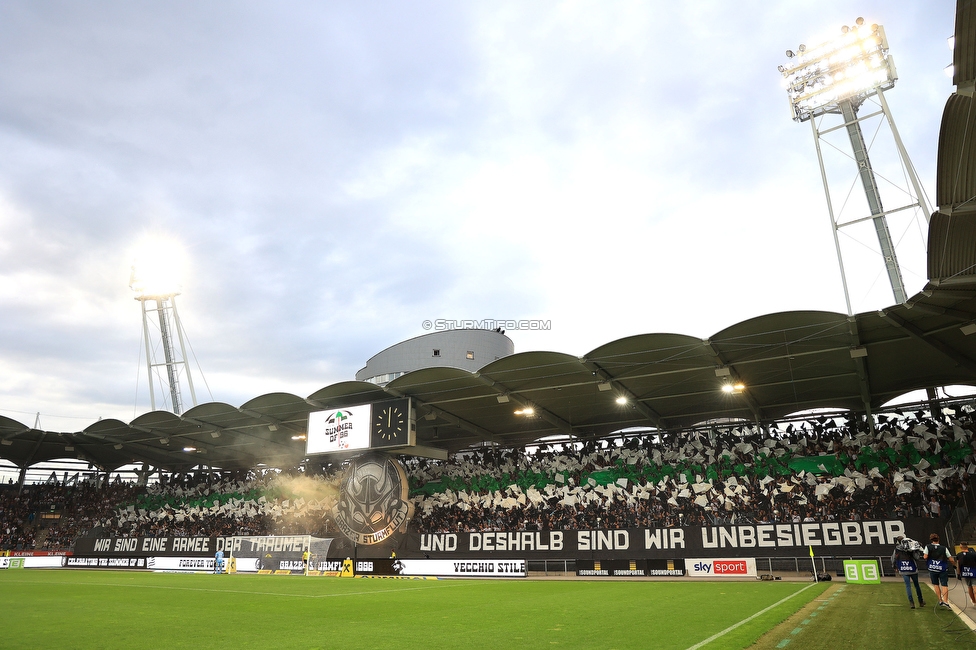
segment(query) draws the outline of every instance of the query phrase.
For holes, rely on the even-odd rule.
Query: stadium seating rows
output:
[[[748,427],[730,431],[694,432],[687,436],[632,437],[619,445],[548,445],[533,453],[483,451],[456,456],[450,463],[411,462],[417,509],[412,525],[419,532],[668,526],[755,523],[947,515],[962,495],[974,465],[972,412],[960,409],[955,418],[942,424],[926,419],[923,413],[902,413],[878,417],[876,433],[852,432],[849,423],[821,417],[808,426],[765,434]]]
[[[410,530],[423,533],[463,531],[651,527],[947,515],[959,500],[976,465],[972,408],[958,408],[946,422],[934,422],[921,412],[878,415],[874,434],[856,430],[843,418],[815,417],[804,423],[766,431],[747,426],[665,434],[629,435],[611,441],[549,444],[525,449],[484,448],[457,454],[444,462],[413,458],[406,461],[415,511]],[[144,488],[116,481],[108,486],[47,484],[26,486],[19,495],[14,485],[0,488],[0,549],[68,550],[75,538],[96,528],[102,535],[137,536],[308,534],[325,537],[337,534],[328,512],[337,501],[339,477],[335,474],[308,476],[298,471],[226,474],[215,480],[214,475],[172,477]],[[39,516],[50,509],[61,518],[38,535]]]

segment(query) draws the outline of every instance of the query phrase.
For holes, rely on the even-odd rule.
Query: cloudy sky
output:
[[[934,198],[935,155],[942,108],[953,87],[945,73],[955,10],[952,0],[838,2],[422,2],[418,3],[292,2],[37,2],[4,0],[0,2],[0,414],[53,431],[77,431],[100,417],[131,418],[149,410],[139,306],[127,284],[135,250],[146,240],[175,242],[174,266],[181,269],[180,313],[203,377],[196,373],[198,397],[238,405],[265,392],[286,391],[304,396],[330,383],[350,379],[374,352],[423,332],[424,319],[544,319],[552,328],[544,332],[508,331],[518,351],[546,349],[581,355],[612,339],[647,332],[678,332],[705,338],[744,319],[780,310],[846,310],[810,126],[792,122],[778,72],[786,49],[831,35],[860,15],[885,26],[901,80],[887,96],[894,118],[930,197]],[[872,230],[842,234],[855,312],[893,304]],[[891,224],[910,295],[925,284],[924,221],[910,216]],[[838,149],[826,148],[835,158],[838,202],[857,218],[859,190]],[[884,147],[887,129],[864,126],[882,176],[897,180],[901,173]]]

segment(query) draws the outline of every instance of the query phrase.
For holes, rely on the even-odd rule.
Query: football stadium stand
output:
[[[75,432],[43,431],[0,415],[0,458],[19,468],[21,481],[0,487],[0,549],[70,549],[78,537],[302,534],[329,537],[336,533],[328,513],[337,502],[342,465],[304,454],[309,412],[407,397],[416,413],[416,446],[406,460],[414,514],[409,530],[419,535],[457,532],[669,527],[784,522],[802,530],[804,521],[935,518],[949,524],[949,542],[976,506],[970,479],[976,467],[972,402],[936,399],[935,387],[976,384],[976,165],[974,93],[976,74],[976,4],[958,2],[953,68],[955,91],[944,108],[938,145],[935,212],[928,223],[928,284],[904,303],[856,315],[814,311],[767,314],[738,323],[704,339],[680,334],[649,333],[609,342],[583,355],[536,351],[502,356],[477,369],[429,367],[398,375],[395,368],[382,370],[383,386],[362,380],[335,383],[304,397],[281,392],[259,396],[238,407],[223,403],[200,404],[180,415],[155,410],[128,422],[106,418]],[[26,484],[27,469],[63,457],[90,463],[96,475],[78,483]],[[929,390],[929,400],[906,412],[885,408],[894,399],[916,390]],[[141,465],[135,485],[108,480],[113,471]]]
[[[972,510],[969,479],[975,468],[973,406],[945,408],[948,414],[939,422],[924,412],[891,411],[877,417],[876,432],[855,429],[845,418],[817,416],[784,424],[782,429],[759,431],[747,426],[700,429],[677,435],[642,433],[583,443],[557,442],[523,448],[490,447],[453,454],[448,461],[414,459],[407,461],[415,514],[410,529],[417,533],[506,530],[557,530],[655,527],[951,516],[956,508]],[[127,537],[307,534],[325,538],[336,533],[327,516],[338,495],[338,471],[328,474],[238,472],[217,480],[189,475],[146,486],[125,483],[27,486],[19,493],[8,485],[0,493],[0,548],[31,549],[37,536],[39,550],[68,550],[80,535]],[[53,524],[45,527],[43,514],[59,513]]]

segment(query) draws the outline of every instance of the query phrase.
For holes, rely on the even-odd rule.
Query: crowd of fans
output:
[[[37,502],[34,494],[29,491],[19,495],[16,489],[6,486],[0,492],[0,549],[14,549],[33,548],[35,541],[35,531],[34,522],[37,512]]]
[[[61,550],[69,548],[75,539],[95,528],[105,527],[115,516],[118,505],[134,498],[139,490],[133,485],[119,481],[103,486],[93,482],[83,482],[75,486],[55,488],[54,493],[48,497],[60,516],[53,525],[48,528],[43,540],[37,548],[41,550]]]
[[[332,508],[338,494],[337,479],[322,477],[310,478],[298,472],[256,474],[247,472],[237,472],[213,481],[199,482],[193,477],[186,477],[181,481],[155,484],[147,488],[134,502],[119,509],[115,518],[108,522],[106,534],[122,537],[155,536],[204,536],[309,534],[324,538],[335,532],[326,513]]]
[[[138,491],[133,485],[119,482],[109,485],[99,485],[93,482],[81,481],[70,485],[56,481],[42,484],[26,485],[19,491],[18,486],[10,485],[0,487],[0,550],[63,550],[69,548],[74,539],[97,526],[103,525],[112,518],[119,504],[133,497]]]
[[[410,461],[417,509],[412,525],[417,532],[583,528],[615,528],[872,519],[947,515],[961,498],[976,464],[973,454],[974,430],[971,415],[960,410],[952,420],[940,423],[925,418],[923,412],[879,416],[874,435],[825,416],[807,425],[769,431],[746,428],[631,437],[614,444],[590,442],[582,445],[548,444],[534,452],[482,450],[456,456],[449,462]]]
[[[673,433],[655,432],[596,442],[550,444],[522,449],[482,448],[453,455],[448,461],[406,459],[414,511],[411,532],[499,531],[654,527],[946,516],[963,497],[976,466],[972,409],[958,409],[948,418],[936,422],[921,412],[877,416],[873,434],[845,419],[822,417],[784,427],[760,430],[754,427],[718,428]],[[0,487],[0,549],[66,550],[81,535],[129,537],[300,534],[328,537],[338,534],[329,513],[338,499],[340,473],[311,476],[297,470],[210,473],[169,476],[147,486],[91,481],[69,486],[55,483]],[[56,513],[60,518],[39,519],[46,512]]]

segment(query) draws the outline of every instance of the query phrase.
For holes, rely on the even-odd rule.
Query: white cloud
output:
[[[580,354],[620,336],[661,330],[707,336],[742,319],[785,309],[845,310],[809,125],[791,123],[775,69],[787,47],[855,18],[845,1],[820,3],[593,3],[384,6],[295,4],[273,10],[243,5],[19,5],[0,28],[0,314],[1,410],[95,417],[132,412],[138,364],[139,310],[128,287],[130,248],[148,231],[172,236],[185,246],[189,267],[179,305],[190,339],[217,400],[234,404],[275,389],[307,394],[330,382],[349,379],[369,356],[399,340],[420,334],[422,319],[541,318],[553,323],[549,332],[510,332],[518,351],[542,348]],[[947,0],[916,7],[870,0],[861,11],[885,26],[903,78],[888,97],[901,132],[927,187],[932,188],[939,115],[951,87],[943,74],[954,4]],[[850,232],[842,240],[856,311],[892,303],[872,252],[873,233]],[[901,260],[911,292],[925,281],[919,222],[891,217],[892,234],[907,247]],[[877,150],[879,174],[899,178],[884,149]],[[149,408],[143,393],[135,409]]]

